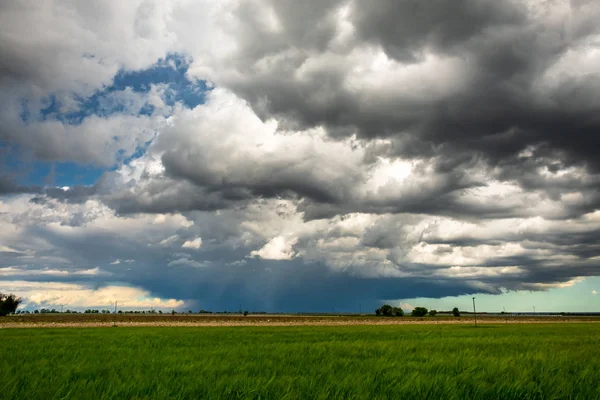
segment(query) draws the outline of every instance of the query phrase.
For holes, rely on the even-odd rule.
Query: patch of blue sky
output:
[[[119,163],[106,170],[113,171],[118,170],[119,164],[123,164],[128,165],[134,160],[143,156],[146,152],[148,148],[152,143],[153,139],[152,139],[140,145],[138,145],[133,153],[127,156],[124,150],[119,150],[116,157]]]
[[[42,102],[41,110],[32,110],[27,98],[22,100],[20,117],[26,122],[45,120],[58,120],[66,124],[75,125],[81,124],[85,119],[93,115],[103,117],[125,112],[130,113],[129,104],[118,96],[129,91],[135,94],[148,94],[153,85],[160,85],[166,89],[161,92],[163,102],[169,107],[178,102],[191,109],[205,102],[206,95],[212,88],[204,81],[189,80],[186,75],[191,61],[188,57],[178,54],[170,54],[147,69],[135,71],[120,70],[115,76],[112,83],[86,98],[75,96],[75,107],[61,103],[60,96],[56,94],[49,94]],[[3,170],[13,176],[22,185],[66,186],[81,185],[93,185],[105,171],[115,170],[118,165],[107,168],[102,168],[90,165],[82,165],[70,162],[44,162],[31,159],[16,146],[10,146],[10,156],[4,159]],[[152,141],[149,141],[137,147],[134,153],[127,156],[122,152],[117,154],[118,163],[127,164],[143,155]],[[154,105],[145,102],[135,111],[137,115],[151,115],[156,110]]]
[[[23,186],[57,186],[59,187],[80,185],[87,186],[91,186],[99,179],[106,169],[90,165],[82,165],[71,162],[47,162],[34,160],[20,151],[17,145],[0,145],[2,160],[1,168],[3,173],[7,173],[19,184]]]
[[[433,309],[447,311],[456,307],[464,311],[473,311],[472,297],[476,297],[476,308],[478,312],[491,312],[524,313],[543,312],[600,312],[600,277],[589,277],[574,283],[570,286],[551,288],[544,291],[510,291],[498,295],[488,294],[481,294],[446,297],[437,299],[433,298],[413,298],[400,300],[400,304],[407,303],[413,306],[421,306]]]
[[[112,84],[105,87],[86,99],[75,95],[74,99],[78,106],[76,110],[63,111],[63,105],[56,94],[50,94],[45,100],[39,115],[42,120],[55,119],[74,125],[79,124],[86,118],[92,115],[106,117],[113,114],[127,112],[127,103],[112,100],[117,93],[130,90],[134,93],[148,93],[153,85],[163,85],[168,89],[163,92],[163,100],[166,105],[171,106],[178,102],[189,108],[193,108],[205,102],[206,93],[212,89],[205,81],[191,80],[186,76],[191,60],[179,54],[171,54],[147,69],[136,71],[119,71],[114,78]],[[33,114],[28,108],[28,104],[24,100],[21,116],[25,121],[29,120]],[[150,104],[144,104],[138,112],[142,115],[149,115],[153,113],[155,108]]]

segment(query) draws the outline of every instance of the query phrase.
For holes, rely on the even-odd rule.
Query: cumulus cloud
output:
[[[202,239],[199,237],[192,240],[188,240],[183,243],[181,247],[184,248],[195,249],[199,249],[202,245]]]
[[[104,173],[93,185],[29,183],[26,170],[0,175],[0,274],[31,283],[44,278],[71,284],[108,287],[117,280],[166,298],[184,297],[221,304],[247,299],[267,308],[278,302],[292,309],[305,299],[297,281],[319,298],[353,301],[344,291],[354,287],[371,301],[509,290],[545,290],[599,275],[600,164],[596,155],[600,85],[596,67],[600,59],[599,5],[592,1],[446,1],[432,2],[340,0],[289,2],[268,0],[176,1],[165,3],[137,0],[126,5],[49,2],[0,5],[0,113],[0,145],[18,148],[17,158],[98,166]],[[202,103],[192,107],[175,98],[169,86],[149,81],[142,91],[126,88],[106,94],[104,90],[122,75],[174,62],[172,53],[187,61],[186,79],[207,81]],[[8,150],[0,149],[3,165],[15,169]],[[86,114],[82,107],[91,101],[99,111]],[[80,112],[76,121],[63,117]]]
[[[63,276],[95,276],[110,275],[110,273],[102,270],[98,267],[88,269],[69,271],[70,270],[48,269],[34,269],[19,267],[5,267],[0,269],[0,277],[17,276],[17,277],[30,276],[54,276],[58,277]]]
[[[116,300],[120,308],[130,308],[134,309],[149,308],[180,308],[186,305],[183,300],[154,298],[145,290],[126,286],[108,286],[96,289],[85,285],[66,283],[44,282],[32,282],[15,280],[13,281],[2,281],[3,286],[9,291],[24,298],[24,306],[43,307],[47,305],[60,305],[73,308],[104,307],[113,307]]]
[[[294,245],[298,239],[294,238],[287,240],[283,237],[279,236],[272,239],[264,245],[261,249],[250,252],[251,256],[255,256],[259,257],[263,259],[272,260],[290,260],[296,255],[293,249],[293,245]]]
[[[179,258],[168,263],[167,266],[171,267],[180,266],[199,268],[206,266],[206,264],[187,258]]]

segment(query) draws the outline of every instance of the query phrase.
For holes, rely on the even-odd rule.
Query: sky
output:
[[[469,309],[474,295],[481,311],[600,311],[600,76],[600,3],[592,0],[442,0],[437,2],[344,0],[175,0],[85,1],[28,0],[0,3],[0,292],[23,296],[23,308],[107,308],[116,301],[125,309],[238,310],[281,312],[367,312],[387,303],[410,309],[416,306]]]

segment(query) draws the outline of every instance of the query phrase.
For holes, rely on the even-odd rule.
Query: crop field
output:
[[[110,328],[0,329],[0,399],[185,399],[210,398],[287,399],[383,399],[388,398],[419,399],[600,399],[600,323],[563,323],[559,324],[488,324],[477,327],[457,324],[420,325],[298,326],[172,327],[120,327]]]

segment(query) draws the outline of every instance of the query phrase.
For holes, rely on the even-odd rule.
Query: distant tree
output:
[[[37,310],[34,310],[34,314],[39,314],[39,310],[35,309]]]
[[[460,317],[460,313],[458,308],[456,307],[454,307],[452,311],[453,316],[456,317]]]
[[[15,312],[22,301],[22,299],[12,294],[7,295],[0,293],[0,316],[5,316]]]
[[[387,304],[384,304],[378,309],[379,313],[376,312],[377,315],[384,316],[393,316],[393,307]]]
[[[175,309],[174,311],[173,309],[171,312],[172,315],[175,315],[176,313]]]
[[[379,308],[375,310],[375,314],[378,316],[389,316],[387,317],[396,316],[403,316],[404,314],[403,310],[401,308],[397,307],[393,307],[387,304],[384,304]]]
[[[159,314],[163,314],[162,310],[159,310],[158,312]]]
[[[412,314],[413,317],[421,317],[426,316],[428,312],[427,308],[423,307],[417,307],[413,309]]]
[[[191,310],[189,310],[188,313],[191,314],[194,312]]]
[[[429,312],[429,316],[434,317],[436,316],[437,312],[437,310],[430,310]]]
[[[247,316],[249,313],[246,309],[243,314],[245,318],[246,316],[247,318]]]

